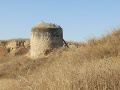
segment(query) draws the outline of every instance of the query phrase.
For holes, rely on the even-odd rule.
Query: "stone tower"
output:
[[[38,24],[33,27],[31,31],[30,43],[31,47],[31,52],[30,50],[31,57],[32,59],[36,59],[40,57],[40,55],[44,55],[45,54],[51,50],[55,48],[58,48],[63,46],[63,31],[61,27],[57,25],[49,23],[42,22]]]

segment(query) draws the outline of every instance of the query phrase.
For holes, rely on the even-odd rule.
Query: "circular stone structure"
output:
[[[31,34],[30,41],[31,48],[30,55],[31,53],[31,58],[36,59],[40,57],[40,55],[47,55],[52,49],[62,47],[63,45],[63,31],[61,27],[57,25],[49,23],[42,22],[34,26],[31,30]]]

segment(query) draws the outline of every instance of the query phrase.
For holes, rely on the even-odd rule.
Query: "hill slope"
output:
[[[120,29],[118,29],[107,35],[99,39],[95,38],[88,40],[88,42],[83,44],[79,43],[74,43],[75,47],[76,45],[78,47],[65,48],[61,48],[52,52],[47,56],[43,58],[33,61],[23,56],[11,57],[1,57],[0,62],[0,90],[120,90]]]

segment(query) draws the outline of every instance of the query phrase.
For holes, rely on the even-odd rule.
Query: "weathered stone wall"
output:
[[[3,55],[2,53],[6,53],[4,55],[6,54],[7,55],[14,55],[12,56],[17,55],[21,55],[26,54],[29,50],[30,46],[30,42],[29,39],[14,39],[12,40],[1,40],[0,43],[0,51],[1,49],[0,53],[1,53],[0,55]]]
[[[15,39],[13,40],[0,40],[0,56],[13,55],[11,56],[22,55],[26,55],[26,53],[28,57],[30,54],[31,53],[27,53],[30,51],[30,40],[28,39]],[[47,34],[47,36],[42,36],[40,35],[38,38],[40,37],[41,36],[41,38],[44,40],[40,43],[39,44],[39,46],[42,46],[40,47],[38,47],[42,50],[38,50],[40,51],[39,54],[43,49],[40,48],[44,48],[47,47],[46,50],[46,52],[42,52],[42,53],[47,54],[49,53],[49,49],[48,48],[56,48],[62,46],[61,41],[62,43],[62,40],[58,40],[58,42],[55,38],[54,44],[53,43],[52,47],[49,47],[52,45],[49,45],[48,41],[50,41],[49,38],[46,37],[50,35]],[[70,42],[66,42],[69,48],[79,48],[84,47],[84,43],[80,43]],[[36,42],[36,43],[40,41],[39,40],[39,39],[37,39]],[[63,47],[66,47],[64,43]],[[48,45],[49,46],[46,46],[44,47],[44,45]],[[61,35],[60,33],[59,35]],[[44,37],[44,39],[42,38]],[[47,42],[45,42],[46,40]],[[57,42],[57,46],[56,44]],[[36,45],[38,45],[37,43]]]
[[[51,50],[55,48],[62,47],[63,45],[63,33],[62,28],[52,24],[44,23],[43,22],[39,24],[32,28],[31,33],[30,43],[31,49],[30,54],[31,52],[31,58],[38,58],[40,55],[45,54]]]

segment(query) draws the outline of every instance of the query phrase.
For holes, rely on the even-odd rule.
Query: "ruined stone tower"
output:
[[[61,27],[57,25],[49,23],[42,22],[36,25],[32,28],[31,33],[30,42],[31,48],[30,55],[31,53],[31,58],[36,59],[40,57],[40,55],[46,54],[46,53],[55,48],[62,47],[63,45],[63,32]]]

